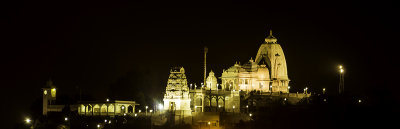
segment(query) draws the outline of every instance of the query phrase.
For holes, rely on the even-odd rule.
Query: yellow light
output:
[[[107,120],[103,120],[105,121],[106,124],[107,122]]]
[[[251,118],[252,114],[252,113],[250,113],[249,115]]]
[[[327,89],[323,88],[323,92],[324,91]]]
[[[47,95],[47,90],[44,90],[44,95]]]
[[[343,68],[342,65],[339,65],[339,69],[342,69]]]
[[[342,69],[340,69],[340,73],[343,73],[345,71]]]
[[[208,125],[212,124],[210,123],[212,122],[208,122]]]
[[[135,112],[135,117],[137,117],[137,114]]]
[[[100,124],[98,124],[97,127],[100,128]]]
[[[357,101],[360,103],[363,101],[360,99]]]
[[[141,110],[139,110],[139,113],[141,113]]]
[[[236,106],[233,106],[233,110],[235,107]]]
[[[56,88],[53,88],[52,91],[56,91]]]
[[[144,107],[147,109],[148,109],[148,106]]]
[[[65,117],[65,121],[68,121],[68,117]]]
[[[163,109],[163,105],[161,104],[159,104],[159,110],[162,110]]]
[[[109,102],[109,99],[106,99],[107,102]]]
[[[31,121],[29,118],[26,118],[25,121],[28,125]]]
[[[150,113],[154,111],[152,110],[150,110]]]

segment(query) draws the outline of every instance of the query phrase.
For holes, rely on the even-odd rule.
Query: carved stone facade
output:
[[[206,80],[206,89],[210,90],[211,87],[211,90],[218,90],[217,78],[216,78],[214,73],[212,70],[209,74],[209,75]]]
[[[191,112],[190,106],[189,89],[186,78],[185,71],[183,67],[176,67],[171,69],[170,74],[168,79],[168,83],[166,88],[166,92],[164,96],[164,110],[175,110],[173,111],[180,110],[185,110],[189,112]]]
[[[285,93],[289,93],[288,88],[289,81],[287,73],[287,67],[285,57],[281,45],[277,44],[277,40],[273,35],[272,37],[272,31],[269,36],[265,40],[265,41],[260,47],[257,54],[256,60],[250,59],[249,62],[242,65],[236,63],[228,69],[223,71],[221,78],[222,82],[222,90],[235,90],[246,91],[277,92]]]

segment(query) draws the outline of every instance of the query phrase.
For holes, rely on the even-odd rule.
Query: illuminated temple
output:
[[[270,31],[269,35],[261,45],[254,61],[251,57],[247,63],[241,64],[236,62],[233,66],[223,70],[221,77],[216,77],[214,72],[211,70],[208,75],[205,82],[199,86],[191,84],[188,86],[183,67],[176,68],[172,68],[166,89],[166,93],[164,97],[164,110],[175,112],[178,117],[174,117],[176,121],[183,121],[187,123],[195,122],[194,125],[205,124],[204,121],[207,121],[217,127],[221,124],[218,112],[233,113],[248,113],[257,109],[257,107],[267,106],[274,101],[280,101],[284,104],[295,104],[303,98],[311,96],[307,93],[290,93],[289,79],[287,72],[287,66],[285,56],[282,48]],[[247,116],[235,115],[235,117],[231,117],[231,121],[248,120]],[[192,120],[179,119],[186,115],[193,115]],[[186,113],[182,114],[190,109],[192,114]]]
[[[285,56],[282,48],[270,30],[270,33],[261,44],[254,59],[250,57],[248,62],[241,64],[237,62],[227,69],[223,69],[220,77],[217,77],[215,73],[211,70],[205,80],[200,86],[194,83],[188,83],[184,67],[174,67],[170,69],[163,100],[163,105],[159,104],[158,108],[152,107],[143,109],[139,109],[134,106],[138,105],[135,101],[111,100],[108,99],[100,101],[81,101],[76,104],[70,105],[70,110],[76,112],[80,115],[89,116],[108,116],[112,117],[119,116],[140,116],[151,117],[152,124],[157,125],[162,125],[168,122],[173,124],[186,123],[196,126],[201,126],[203,125],[218,128],[222,125],[226,127],[242,120],[246,121],[251,119],[248,113],[256,112],[259,107],[264,107],[277,102],[284,104],[297,104],[300,100],[311,96],[306,91],[303,93],[289,93],[290,87]],[[50,80],[43,89],[43,115],[47,115],[50,112],[61,112],[65,106],[55,104],[56,96],[56,88]],[[167,119],[164,118],[168,115]]]

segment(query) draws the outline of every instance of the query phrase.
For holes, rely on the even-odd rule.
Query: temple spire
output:
[[[272,30],[270,30],[270,32],[269,36],[266,37],[268,38],[265,38],[265,43],[277,43],[277,39],[272,35]]]

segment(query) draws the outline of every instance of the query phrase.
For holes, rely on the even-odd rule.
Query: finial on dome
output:
[[[266,37],[268,38],[265,38],[265,43],[277,43],[277,39],[272,35],[272,30],[270,30],[270,35]]]

